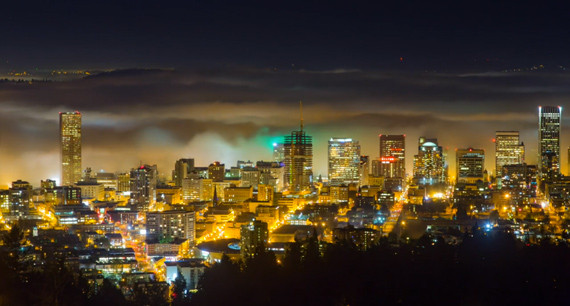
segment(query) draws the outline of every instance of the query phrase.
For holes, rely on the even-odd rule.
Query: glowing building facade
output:
[[[559,106],[541,106],[539,109],[539,146],[538,150],[539,170],[540,177],[544,179],[560,174],[560,142],[561,118],[562,108]]]
[[[442,147],[438,145],[437,139],[427,139],[424,137],[420,137],[418,145],[418,154],[414,156],[414,167],[413,172],[414,176],[414,180],[417,184],[428,185],[443,183],[446,181],[446,166],[444,153]]]
[[[460,149],[456,150],[456,177],[458,183],[468,183],[470,184],[485,180],[484,179],[484,167],[485,155],[484,150],[480,149],[466,148],[468,149]]]
[[[292,132],[290,136],[285,136],[284,147],[284,153],[285,175],[287,189],[292,192],[297,192],[309,190],[312,184],[313,174],[312,168],[313,166],[313,152],[312,137],[308,135],[302,130]]]
[[[525,148],[524,144],[520,142],[519,135],[519,131],[497,131],[494,141],[495,143],[495,166],[496,176],[498,177],[502,176],[502,172],[503,166],[510,165],[520,164],[524,163]]]
[[[380,135],[380,151],[380,175],[389,178],[405,178],[405,135]]]
[[[401,190],[404,184],[405,178],[405,135],[379,135],[380,144],[379,149],[379,176],[383,176],[386,180],[385,188],[391,190]]]
[[[354,183],[358,184],[360,180],[359,166],[360,164],[360,146],[359,142],[350,138],[331,138],[328,143],[328,170],[329,184],[334,185],[347,184]]]
[[[60,185],[65,186],[71,185],[81,180],[82,171],[81,160],[81,113],[77,112],[59,112],[59,122],[61,158],[61,180]]]

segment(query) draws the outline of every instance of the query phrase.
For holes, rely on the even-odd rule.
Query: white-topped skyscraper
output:
[[[438,145],[437,139],[428,139],[420,136],[418,144],[418,154],[414,156],[414,167],[413,171],[415,183],[421,185],[429,185],[445,183],[446,179],[446,166],[444,153],[442,147]]]
[[[59,119],[60,142],[61,172],[61,177],[60,186],[67,186],[72,185],[81,180],[82,172],[81,159],[82,161],[81,150],[81,113],[77,112],[59,112]]]
[[[539,145],[538,152],[539,174],[542,179],[550,178],[559,174],[560,174],[560,142],[561,118],[562,108],[559,106],[539,106],[539,136],[538,141]]]

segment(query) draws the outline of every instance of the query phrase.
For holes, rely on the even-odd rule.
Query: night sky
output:
[[[315,138],[315,173],[326,175],[326,141],[331,137],[352,137],[361,141],[363,154],[378,157],[378,133],[406,133],[408,173],[419,136],[436,137],[449,152],[448,160],[453,170],[455,148],[469,146],[486,148],[488,170],[493,170],[493,139],[495,130],[519,130],[527,148],[527,162],[537,162],[537,105],[569,105],[570,20],[565,2],[542,3],[474,1],[468,2],[401,1],[364,3],[351,1],[287,2],[189,1],[90,1],[80,5],[74,1],[16,1],[1,6],[0,31],[0,73],[3,78],[25,70],[40,79],[50,70],[87,70],[93,74],[85,78],[71,77],[52,82],[0,83],[0,185],[19,178],[38,184],[40,179],[59,177],[58,112],[76,110],[83,112],[83,167],[123,172],[143,162],[157,164],[161,173],[169,175],[176,158],[195,157],[201,166],[217,159],[232,165],[239,159],[271,159],[271,144],[298,127],[298,101],[303,99],[306,131]],[[570,121],[565,107],[563,113],[562,158],[565,173]]]

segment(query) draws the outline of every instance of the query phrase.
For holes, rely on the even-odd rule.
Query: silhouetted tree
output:
[[[189,302],[189,298],[186,291],[187,291],[186,287],[187,285],[186,281],[179,267],[178,266],[177,272],[177,276],[174,281],[173,283],[172,298],[172,305],[174,306],[183,305],[187,305]]]

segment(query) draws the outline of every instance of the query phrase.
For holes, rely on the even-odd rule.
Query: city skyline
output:
[[[460,305],[566,304],[570,290],[570,271],[562,259],[570,257],[570,116],[565,108],[570,106],[570,19],[566,2],[434,1],[149,1],[61,1],[32,0],[3,2],[0,23],[0,270],[0,305],[376,305]]]
[[[230,143],[225,143],[234,150],[238,152],[241,150],[241,155],[232,154],[216,155],[211,155],[207,148],[200,150],[196,156],[190,156],[197,159],[196,164],[206,166],[210,163],[218,160],[233,165],[239,160],[263,160],[267,161],[272,160],[273,148],[273,143],[282,142],[285,135],[263,135],[264,142],[260,143],[254,138],[254,144],[250,149],[257,151],[253,148],[261,148],[262,153],[247,153],[247,144],[240,148],[236,146],[232,147]],[[176,152],[171,152],[171,160],[161,159],[167,162],[162,162],[151,159],[143,159],[139,158],[138,162],[132,157],[133,164],[125,164],[125,166],[115,168],[111,167],[94,167],[89,163],[83,162],[82,171],[88,167],[93,167],[97,172],[101,170],[115,172],[126,172],[130,169],[137,166],[141,162],[152,164],[158,164],[159,172],[161,176],[169,179],[172,166],[176,160],[192,153],[187,153],[178,155]],[[314,177],[318,177],[319,174],[326,178],[328,173],[327,147],[326,140],[314,137],[316,140],[315,152],[321,152],[321,155],[315,157],[312,164],[325,166],[318,167]],[[453,177],[455,172],[455,163],[449,162],[455,158],[454,151],[460,146],[453,146],[453,144],[444,143],[442,145],[447,154],[448,173],[450,177]],[[535,147],[533,151],[533,139],[528,140],[524,139],[522,135],[520,140],[526,143],[527,150],[525,153],[525,161],[530,164],[536,164],[537,159],[530,155],[532,151],[538,152]],[[406,174],[411,175],[413,159],[413,155],[417,153],[409,149],[406,153]],[[55,179],[59,182],[59,178],[61,174],[56,171],[56,175],[46,176],[36,176],[35,179],[30,179],[24,175],[16,177],[33,182],[48,178]],[[373,159],[378,157],[377,147],[374,149],[372,144],[368,143],[362,147],[369,148],[361,154],[366,155]],[[495,152],[493,138],[488,141],[478,142],[483,144],[478,146],[488,152]],[[495,161],[488,159],[485,163],[485,169],[490,172],[494,172]],[[368,139],[375,136],[375,135],[365,130],[360,132],[360,135],[364,135],[363,138]],[[337,136],[329,136],[325,132],[309,133],[320,135],[319,137],[339,137]],[[226,158],[214,158],[210,160],[203,158],[199,156],[217,156]],[[12,181],[16,179],[15,177],[9,177],[5,184],[8,185]],[[566,173],[566,163],[562,162],[562,173]],[[564,131],[562,131],[561,142],[564,148]],[[411,130],[408,134],[413,135],[418,132]],[[477,146],[468,144],[463,147],[475,147]],[[407,142],[415,140],[408,137]],[[113,138],[113,134],[106,134],[111,138]],[[213,138],[217,138],[215,134],[210,134]],[[446,134],[442,134],[442,138],[446,139]],[[560,160],[565,161],[564,154]],[[313,116],[305,112],[305,116]],[[283,127],[284,131],[288,127]],[[320,147],[324,145],[324,150]],[[340,135],[348,134],[345,132]],[[536,147],[539,141],[536,141]],[[85,120],[85,116],[81,119]],[[492,137],[496,135],[488,135]],[[104,160],[102,164],[106,164]],[[564,120],[564,115],[561,119]],[[205,139],[206,142],[210,139]],[[58,154],[58,159],[60,158]]]

